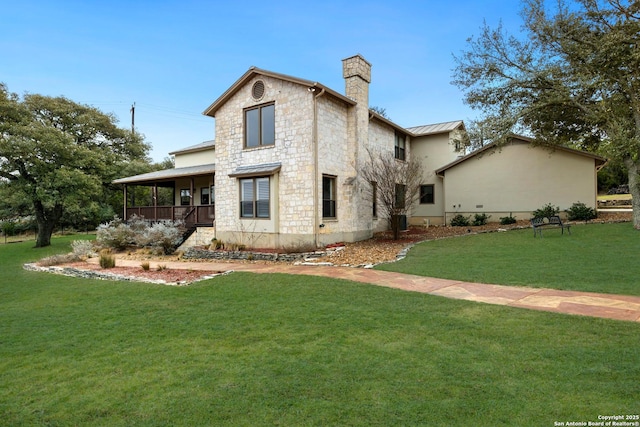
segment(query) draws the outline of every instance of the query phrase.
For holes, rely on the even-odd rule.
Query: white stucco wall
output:
[[[445,171],[444,185],[447,222],[456,214],[470,215],[474,213],[486,213],[492,215],[489,221],[499,221],[500,217],[512,214],[520,219],[528,219],[533,211],[549,203],[559,207],[562,212],[576,202],[582,202],[595,209],[597,190],[595,163],[593,158],[559,150],[554,151],[524,143],[515,142],[501,148],[469,159]]]
[[[434,185],[434,204],[420,204],[419,202],[415,205],[410,219],[410,223],[416,225],[441,225],[444,221],[445,202],[443,182],[441,177],[436,176],[435,170],[454,161],[463,153],[455,151],[455,145],[451,139],[454,134],[447,132],[438,134],[415,137],[411,142],[411,148],[413,155],[420,159],[423,165],[423,185]]]

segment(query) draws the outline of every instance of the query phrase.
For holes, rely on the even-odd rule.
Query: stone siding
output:
[[[220,108],[216,115],[216,147],[218,162],[216,166],[216,226],[219,232],[231,239],[233,234],[249,232],[266,234],[281,233],[296,233],[307,234],[313,232],[313,190],[311,177],[313,161],[312,138],[313,96],[305,86],[264,76],[258,76],[250,81]],[[239,180],[228,176],[239,166],[251,166],[276,162],[282,163],[281,171],[271,179],[271,191],[270,220],[241,220],[239,213]],[[275,102],[275,145],[249,149],[244,149],[244,109],[269,102]],[[255,101],[251,96],[251,89],[256,80],[262,80],[265,85],[265,93],[261,100]]]

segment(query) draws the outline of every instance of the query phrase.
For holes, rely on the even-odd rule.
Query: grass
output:
[[[4,425],[109,426],[211,425],[224,426],[286,425],[448,425],[544,425],[575,420],[596,421],[599,414],[638,414],[640,393],[640,329],[633,323],[555,314],[473,303],[324,278],[236,273],[186,287],[86,280],[25,271],[20,264],[69,249],[70,237],[54,239],[53,247],[34,250],[29,243],[0,246],[0,385],[0,419]]]
[[[597,198],[599,200],[604,200],[602,201],[609,200],[632,200],[632,198],[631,194],[616,194],[612,195],[598,195]]]
[[[640,233],[634,230],[630,223],[594,224],[572,226],[572,235],[562,235],[560,230],[545,230],[543,239],[534,238],[531,229],[488,234],[464,236],[455,238],[424,242],[412,248],[405,259],[399,262],[378,266],[383,270],[475,282],[621,294],[640,295],[640,264],[634,259],[640,251]]]

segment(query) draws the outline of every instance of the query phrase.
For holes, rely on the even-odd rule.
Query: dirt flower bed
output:
[[[225,272],[214,270],[204,270],[172,269],[167,268],[159,269],[152,269],[146,270],[141,267],[136,267],[118,266],[111,268],[105,269],[96,264],[87,262],[79,262],[64,265],[67,267],[99,272],[111,275],[142,278],[151,281],[158,281],[170,284],[189,284],[202,278],[221,274]]]

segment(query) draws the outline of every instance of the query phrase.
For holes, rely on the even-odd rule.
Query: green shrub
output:
[[[513,217],[511,213],[510,212],[509,216],[504,217],[500,217],[500,224],[502,225],[506,225],[513,224],[517,222],[516,218]]]
[[[17,226],[15,222],[13,221],[6,221],[2,223],[0,227],[1,231],[3,232],[5,236],[13,236],[16,234],[17,230]]]
[[[559,211],[559,207],[555,206],[550,203],[549,203],[542,207],[543,208],[538,209],[533,212],[533,217],[536,218],[547,218],[549,217],[558,215]]]
[[[593,219],[597,217],[597,213],[593,208],[587,207],[584,203],[580,202],[575,202],[570,208],[566,210],[569,220],[581,220],[585,221]]]
[[[490,214],[489,216],[484,213],[480,214],[476,213],[474,217],[474,219],[472,225],[477,226],[481,226],[487,224],[487,222],[490,217]]]
[[[450,222],[451,227],[452,226],[469,226],[470,224],[470,220],[469,222],[470,217],[466,217],[460,214],[458,214],[452,218]]]

